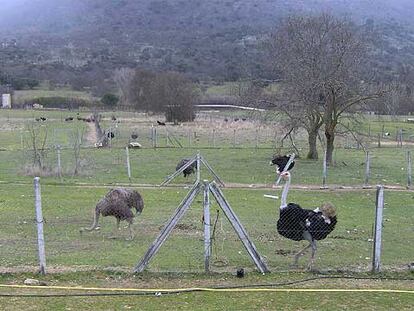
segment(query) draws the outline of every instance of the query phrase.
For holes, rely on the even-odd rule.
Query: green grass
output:
[[[57,273],[41,277],[51,285],[121,287],[180,287],[280,283],[315,276],[301,271],[306,267],[307,257],[301,259],[299,272],[289,268],[293,254],[307,243],[286,240],[277,234],[275,226],[278,216],[277,201],[265,199],[264,194],[280,194],[281,190],[269,188],[275,179],[274,168],[267,165],[274,151],[274,132],[260,129],[261,138],[258,150],[254,146],[255,129],[240,129],[237,148],[233,148],[233,128],[217,128],[216,136],[218,148],[204,148],[211,145],[212,125],[201,126],[197,123],[171,128],[186,148],[151,148],[149,130],[156,117],[126,112],[104,112],[103,129],[116,125],[109,120],[113,113],[120,119],[112,149],[95,149],[86,141],[81,153],[82,167],[79,176],[72,176],[74,161],[72,145],[74,132],[88,127],[84,122],[63,122],[64,118],[77,113],[66,111],[30,111],[0,110],[1,131],[0,162],[0,269],[16,272],[0,274],[0,283],[19,284],[27,277],[40,277],[29,273],[17,273],[20,269],[34,271],[37,266],[37,245],[34,215],[33,177],[25,174],[24,168],[30,161],[30,152],[20,150],[27,140],[26,126],[40,115],[49,118],[43,126],[48,128],[48,151],[46,163],[52,170],[56,168],[56,152],[53,146],[59,143],[62,147],[63,181],[55,176],[41,176],[41,183],[47,262],[47,268]],[[172,183],[175,187],[142,187],[135,188],[144,196],[145,208],[134,224],[135,240],[126,242],[127,229],[116,232],[117,239],[108,238],[114,233],[115,218],[101,218],[101,230],[80,235],[79,228],[91,225],[94,205],[111,187],[119,183],[128,184],[124,148],[132,131],[137,131],[145,149],[130,150],[133,184],[159,184],[173,171],[179,159],[195,155],[199,151],[226,184],[244,184],[244,189],[223,188],[223,192],[273,273],[263,276],[255,271],[255,267],[222,212],[217,223],[211,263],[213,274],[204,274],[203,251],[202,196],[197,197],[191,208],[150,263],[146,272],[136,276],[130,274],[188,191],[182,184],[192,184],[195,176],[185,179],[181,175]],[[330,310],[334,309],[387,310],[408,310],[412,308],[413,296],[409,294],[363,293],[211,293],[203,292],[161,296],[18,298],[0,298],[0,308],[6,310],[118,310],[126,309],[157,310],[161,309],[204,310],[294,310],[307,309]],[[332,188],[327,190],[291,190],[289,200],[311,209],[326,201],[332,201],[338,209],[338,225],[329,237],[318,244],[317,267],[327,274],[366,276],[371,269],[373,228],[375,208],[375,189],[341,190]],[[386,190],[383,231],[382,276],[412,278],[406,267],[413,259],[412,240],[414,217],[413,191]],[[406,150],[413,150],[411,146],[396,148],[391,145],[385,148],[370,148],[372,159],[370,184],[406,185]],[[343,148],[344,142],[340,138],[334,155],[336,164],[328,169],[328,185],[360,186],[364,183],[365,153],[361,150]],[[413,281],[320,280],[293,286],[309,288],[370,288],[413,289]],[[316,189],[322,182],[322,161],[310,161],[302,158],[297,160],[293,173],[293,184],[309,185]],[[159,128],[159,146],[167,147],[165,129]],[[233,276],[238,267],[246,268],[247,276],[241,280]],[[1,289],[0,293],[26,294],[39,291]],[[371,131],[381,131],[382,123],[371,118]],[[384,120],[391,127],[407,125],[396,121]],[[212,176],[203,167],[201,178],[211,180]],[[298,144],[304,154],[306,145],[303,139],[297,139]],[[216,216],[217,203],[213,202],[211,209],[213,221]],[[193,134],[191,147],[187,148],[189,132]],[[83,269],[94,270],[86,272],[69,272]],[[367,128],[360,128],[361,132],[367,133]],[[269,186],[256,189],[254,185]],[[46,293],[64,293],[59,290]],[[80,112],[84,117],[90,113]]]
[[[81,91],[75,91],[70,89],[62,88],[63,89],[50,90],[38,89],[40,90],[33,89],[35,90],[25,90],[15,91],[13,95],[13,102],[20,103],[33,99],[43,97],[64,97],[82,99],[90,100],[94,98],[91,94]]]

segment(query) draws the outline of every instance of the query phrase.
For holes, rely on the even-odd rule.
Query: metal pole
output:
[[[213,129],[213,135],[212,133],[213,137],[212,139],[213,143],[213,148],[217,147],[216,146],[216,134],[215,136],[216,131],[217,130]]]
[[[188,133],[188,147],[191,148],[191,131],[189,128]]]
[[[327,174],[327,151],[326,149],[324,153],[323,166],[323,183],[322,187],[325,188],[326,188]]]
[[[412,164],[411,151],[408,150],[407,153],[407,185],[409,189],[412,185]]]
[[[62,180],[62,176],[61,159],[61,146],[59,145],[57,145],[57,158],[58,172],[58,176],[60,180],[61,182]]]
[[[258,143],[258,129],[256,129],[255,144],[255,148],[257,149],[259,144]]]
[[[154,148],[157,148],[158,143],[157,140],[157,128],[154,127]]]
[[[210,225],[210,209],[209,188],[208,181],[204,180],[204,200],[203,202],[204,212],[204,260],[205,272],[209,272],[210,270],[211,245]]]
[[[380,270],[381,249],[382,243],[382,227],[383,219],[384,197],[384,188],[381,184],[377,186],[376,203],[376,214],[374,232],[374,244],[373,253],[372,272],[379,272]]]
[[[236,146],[236,129],[234,129],[233,132],[233,148],[237,147]]]
[[[37,231],[38,246],[39,268],[39,272],[42,274],[46,274],[46,264],[45,245],[43,229],[43,219],[42,212],[41,199],[40,178],[35,176],[34,181],[35,206],[36,215]]]
[[[129,149],[127,145],[126,149],[126,153],[127,167],[127,171],[130,184],[131,182],[131,171],[130,164]]]
[[[200,160],[201,156],[200,158],[200,152],[198,151],[196,160],[197,170],[196,174],[197,176],[197,183],[201,182],[200,181],[200,171],[201,167],[200,163],[201,164]]]
[[[366,161],[365,172],[365,179],[364,183],[366,187],[367,186],[369,182],[370,170],[370,160],[369,151],[366,151],[366,159],[365,163]]]
[[[378,148],[381,148],[381,134],[378,134]]]

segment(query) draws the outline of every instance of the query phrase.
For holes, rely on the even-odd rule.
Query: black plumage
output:
[[[282,193],[280,210],[279,214],[279,218],[277,222],[277,230],[279,234],[289,239],[296,241],[306,240],[309,241],[309,245],[295,255],[294,260],[294,265],[297,265],[298,260],[308,248],[312,248],[312,253],[308,268],[312,269],[313,264],[317,248],[316,241],[325,239],[334,229],[337,223],[336,211],[332,204],[328,203],[324,203],[321,207],[314,210],[308,209],[304,209],[295,203],[286,204],[287,196],[290,184],[290,172],[286,172],[281,175],[287,179]]]
[[[195,173],[197,166],[196,162],[194,161],[192,164],[183,171],[184,177],[186,177],[194,173]],[[178,163],[176,167],[176,171],[177,171],[190,161],[192,159],[183,158],[185,159],[181,159],[179,163]]]
[[[287,164],[290,158],[290,155],[286,155],[282,156],[281,155],[277,155],[276,157],[275,155],[271,161],[271,165],[277,165],[279,173],[280,172],[282,172]],[[292,161],[292,162],[286,170],[290,170],[294,167],[295,163],[295,161]]]
[[[157,120],[157,124],[161,126],[165,126],[167,124],[164,122],[160,122],[162,121]]]

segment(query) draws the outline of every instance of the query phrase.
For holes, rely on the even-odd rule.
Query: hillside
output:
[[[47,79],[60,83],[68,83],[75,87],[91,86],[108,82],[114,69],[121,67],[143,67],[161,70],[176,70],[198,79],[233,80],[248,73],[257,76],[267,76],[266,70],[261,64],[261,53],[259,44],[264,36],[270,32],[281,18],[290,14],[314,13],[322,11],[349,16],[361,25],[369,21],[370,25],[381,32],[378,48],[390,48],[389,57],[398,58],[401,45],[403,49],[402,55],[410,58],[414,56],[412,41],[404,42],[408,39],[412,40],[410,12],[414,12],[414,2],[407,0],[392,1],[380,0],[284,0],[280,1],[264,0],[239,1],[235,0],[214,0],[210,1],[194,0],[43,0],[3,0],[2,15],[0,22],[0,71],[16,77],[28,77],[40,80]]]

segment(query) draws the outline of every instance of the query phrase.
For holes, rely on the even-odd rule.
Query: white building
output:
[[[4,108],[11,108],[11,94],[2,94],[2,98],[1,105],[2,103],[1,107]]]

